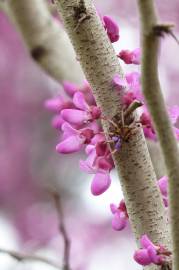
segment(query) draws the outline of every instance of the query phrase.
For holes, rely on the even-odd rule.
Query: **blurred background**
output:
[[[99,197],[92,196],[90,192],[91,177],[79,170],[79,158],[84,156],[78,154],[62,156],[55,152],[55,146],[59,138],[59,133],[51,127],[52,114],[44,109],[44,100],[63,92],[61,86],[44,72],[31,58],[20,33],[5,12],[0,10],[0,153],[0,248],[15,250],[32,254],[38,254],[51,259],[61,265],[63,257],[63,239],[58,229],[59,219],[53,200],[47,191],[51,188],[59,193],[64,214],[64,220],[71,244],[70,255],[71,270],[124,269],[141,269],[131,258],[136,247],[129,225],[123,232],[114,231],[111,227],[111,215],[109,207],[110,203],[117,203],[122,199],[122,195],[119,182],[114,171],[112,178],[113,182],[109,190]],[[96,6],[102,15],[110,15],[119,23],[120,31],[120,40],[114,44],[116,52],[125,49],[133,50],[139,46],[139,24],[136,1],[123,0],[119,1],[115,0],[106,1],[96,0]],[[179,46],[169,35],[161,40],[160,74],[163,91],[168,105],[179,105]],[[175,23],[175,35],[179,33],[179,1],[157,0],[161,21]],[[40,262],[19,262],[0,252],[0,268],[4,270],[16,269],[33,270],[41,268],[42,270],[55,269]],[[153,156],[159,160],[155,153],[159,151],[157,143],[150,145]],[[129,67],[123,66],[125,70],[136,70],[136,67]],[[161,169],[162,165],[157,161],[157,168]],[[160,170],[157,175],[163,175]]]

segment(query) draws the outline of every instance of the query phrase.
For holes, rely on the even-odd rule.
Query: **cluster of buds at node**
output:
[[[170,262],[171,258],[171,252],[166,249],[163,245],[157,245],[152,242],[147,235],[143,235],[140,239],[141,248],[134,252],[134,260],[141,265],[145,266],[148,265],[153,264],[151,263],[158,265],[166,265]]]

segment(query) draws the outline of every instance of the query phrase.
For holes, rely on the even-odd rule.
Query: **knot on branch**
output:
[[[90,14],[88,14],[85,4],[84,0],[80,0],[78,6],[74,7],[74,18],[76,19],[77,23],[77,24],[74,30],[77,31],[80,26],[85,20],[90,19],[91,15],[90,17]]]
[[[175,35],[172,30],[174,28],[174,24],[158,24],[153,27],[153,31],[154,35],[159,36],[157,37],[162,37],[162,38],[166,35],[170,35],[174,38],[177,43],[178,44],[179,44],[179,40],[178,39]]]
[[[128,142],[131,137],[137,130],[141,125],[140,123],[136,121],[134,116],[133,113],[135,110],[143,105],[142,103],[136,100],[129,105],[129,107],[121,112],[121,116],[117,115],[116,115],[110,120],[108,119],[110,125],[109,128],[109,139],[111,139],[107,142],[111,143],[111,148],[114,148],[112,152],[113,154],[118,151],[119,151],[121,147],[123,142]]]
[[[30,53],[32,57],[35,61],[39,61],[44,57],[47,52],[47,51],[43,46],[39,45],[39,46],[34,47],[31,51]]]

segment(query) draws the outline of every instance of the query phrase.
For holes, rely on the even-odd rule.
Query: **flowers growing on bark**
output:
[[[134,260],[141,265],[145,266],[148,265],[153,264],[151,263],[158,265],[166,265],[169,261],[171,254],[171,252],[166,249],[163,245],[157,245],[152,242],[147,235],[142,235],[141,239],[140,237],[140,242],[141,248],[134,252]]]
[[[90,87],[86,80],[81,88],[70,82],[64,82],[63,87],[68,97],[64,98],[60,96],[57,98],[47,101],[45,105],[49,110],[53,111],[57,114],[53,120],[53,126],[61,130],[61,139],[56,148],[57,152],[61,154],[68,154],[78,152],[83,150],[87,157],[79,162],[80,169],[88,173],[94,175],[91,184],[91,193],[95,196],[101,195],[110,187],[111,183],[110,173],[114,166],[112,155],[115,152],[119,152],[124,142],[128,142],[138,124],[142,126],[146,137],[153,140],[157,140],[155,130],[143,96],[141,90],[140,76],[139,72],[131,72],[126,74],[123,78],[116,74],[111,79],[111,83],[115,91],[119,94],[123,91],[123,109],[121,115],[121,119],[117,118],[109,119],[102,114],[101,110],[96,103]],[[165,249],[162,245],[154,245],[147,235],[143,235],[140,240],[141,248],[134,253],[134,258],[140,265],[146,265],[152,264],[162,265],[167,262],[171,253]],[[128,214],[124,200],[121,200],[119,205],[111,204],[110,208],[113,215],[112,220],[112,228],[118,232],[125,228],[128,222]],[[141,57],[140,49],[138,48],[132,51],[126,50],[122,50],[117,56],[119,60],[123,60],[125,64],[129,64],[140,65]],[[108,16],[104,16],[103,19],[105,29],[111,42],[116,42],[119,38],[119,29],[116,23]],[[168,206],[167,189],[167,177],[162,177],[158,182],[164,203],[166,207]],[[176,124],[179,114],[179,108],[176,106],[167,110],[174,126]],[[132,115],[133,110],[129,115],[127,112],[136,103],[141,104],[134,108],[140,107],[139,115],[139,119],[135,120],[131,117],[132,121],[127,118]],[[108,121],[109,127],[108,139],[105,135],[101,125],[101,120]],[[176,137],[179,134],[178,129],[174,127]]]

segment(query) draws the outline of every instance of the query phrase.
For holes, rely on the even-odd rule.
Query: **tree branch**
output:
[[[51,15],[44,0],[9,0],[8,5],[10,18],[14,18],[15,22],[20,30],[31,55],[34,60],[53,78],[58,81],[65,80],[70,80],[74,82],[81,82],[83,77],[82,72],[80,66],[76,60],[74,52],[69,40],[67,36],[60,26],[60,25]]]
[[[60,266],[48,259],[44,258],[40,256],[27,254],[23,254],[16,251],[13,251],[0,248],[0,253],[4,253],[7,254],[13,258],[18,261],[38,261],[49,265],[53,267],[59,269],[63,269]]]
[[[174,263],[174,269],[179,269],[179,199],[179,153],[177,145],[165,105],[164,99],[161,90],[158,73],[158,59],[159,39],[165,31],[160,28],[160,32],[156,32],[156,28],[158,25],[155,10],[154,4],[152,0],[138,0],[139,11],[140,11],[142,43],[143,56],[142,59],[142,80],[143,92],[147,102],[157,133],[160,142],[161,148],[163,153],[168,174],[169,178],[169,185],[170,207],[171,217],[170,221],[172,226],[172,231]]]
[[[66,228],[64,221],[64,217],[62,208],[61,201],[59,194],[55,193],[56,192],[51,192],[54,200],[55,205],[59,218],[59,229],[63,238],[64,244],[64,248],[63,265],[63,270],[70,270],[70,261],[69,263],[70,255],[70,242]]]
[[[84,72],[92,88],[97,104],[102,109],[102,113],[110,119],[116,118],[120,119],[122,110],[122,92],[117,93],[112,82],[114,75],[119,74],[123,77],[123,74],[114,50],[106,34],[100,19],[91,1],[87,0],[82,1],[84,6],[83,9],[88,17],[79,23],[80,16],[76,16],[76,9],[80,13],[79,0],[54,0],[62,16],[64,23]],[[136,132],[131,137],[129,142],[124,142],[120,151],[114,155],[115,165],[120,178],[129,216],[133,231],[137,240],[139,240],[140,236],[145,233],[155,242],[163,244],[170,249],[170,239],[168,227],[168,221],[159,191],[156,185],[156,177],[152,165],[148,151],[143,133],[142,128],[136,126]],[[103,127],[106,134],[109,132],[109,123],[103,121]],[[77,24],[78,27],[76,31]]]

